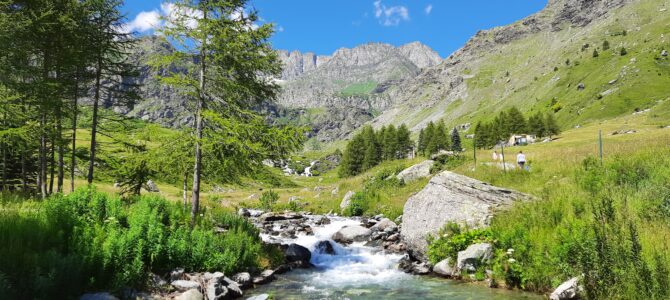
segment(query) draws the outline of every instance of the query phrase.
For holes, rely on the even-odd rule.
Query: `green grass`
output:
[[[357,96],[362,96],[370,94],[378,85],[375,81],[368,81],[361,83],[357,83],[349,85],[340,91],[340,95],[344,97]]]

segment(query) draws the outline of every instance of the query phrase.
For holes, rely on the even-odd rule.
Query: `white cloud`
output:
[[[283,26],[277,26],[276,28],[276,32],[284,32],[284,30],[285,30]]]
[[[428,4],[425,8],[424,10],[426,15],[428,15],[432,12],[433,6],[432,4]]]
[[[380,0],[378,0],[373,3],[374,5],[374,14],[381,24],[385,26],[395,26],[399,25],[401,21],[410,21],[409,10],[404,6],[394,6],[388,7],[380,2],[383,2]]]
[[[127,33],[134,32],[138,32],[142,33],[159,27],[161,23],[160,17],[160,13],[155,10],[151,11],[143,11],[138,14],[132,21],[127,23],[122,26],[121,31]]]

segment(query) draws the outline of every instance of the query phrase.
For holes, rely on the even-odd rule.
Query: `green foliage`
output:
[[[11,247],[0,247],[0,274],[4,274],[0,286],[10,291],[2,295],[17,299],[38,298],[67,298],[79,296],[85,291],[105,289],[115,291],[125,288],[142,288],[147,283],[149,272],[163,274],[177,267],[183,267],[190,271],[222,271],[228,273],[257,266],[262,253],[257,229],[244,219],[235,215],[214,210],[205,212],[203,218],[191,228],[188,221],[188,216],[180,206],[157,197],[137,197],[128,202],[99,193],[92,189],[81,189],[67,196],[54,196],[43,202],[21,201],[3,202],[0,223],[0,242]],[[226,233],[217,233],[213,230],[215,226],[228,229]]]
[[[274,192],[275,191],[269,190],[271,191],[263,192],[260,198],[261,208],[265,209],[266,210],[272,210],[272,209],[276,204],[279,198],[279,197],[278,193]]]
[[[459,133],[457,129],[455,128],[454,128],[451,133],[451,150],[455,153],[457,153],[463,151],[463,148],[461,144],[461,138]]]
[[[470,245],[475,243],[492,242],[493,238],[492,232],[488,229],[473,229],[463,228],[457,223],[450,222],[446,224],[444,228],[441,229],[437,236],[429,239],[429,245],[427,255],[431,263],[435,264],[449,257],[450,258],[455,261],[459,251],[463,251]]]
[[[346,177],[354,176],[372,168],[383,161],[405,158],[409,152],[413,150],[413,142],[410,137],[410,132],[404,124],[397,128],[391,124],[389,127],[382,127],[379,131],[375,131],[371,126],[365,126],[360,133],[356,134],[347,145],[342,158],[339,171],[339,177]]]
[[[594,50],[592,56],[595,58],[597,58],[599,55],[598,51],[595,49]]]
[[[602,46],[603,51],[606,51],[610,49],[610,45],[609,41],[605,40],[604,39]]]
[[[624,56],[627,55],[628,52],[627,51],[625,47],[621,47],[619,52],[620,56]]]
[[[539,112],[531,116],[527,121],[521,112],[514,107],[506,111],[502,111],[493,121],[486,123],[478,122],[475,128],[475,145],[479,148],[490,148],[502,141],[507,141],[512,134],[520,134],[529,133],[534,134],[538,137],[547,136],[552,136],[560,134],[560,129],[552,113],[548,113],[544,116]]]

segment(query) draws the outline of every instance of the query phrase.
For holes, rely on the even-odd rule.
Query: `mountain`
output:
[[[649,109],[656,115],[670,110],[670,64],[666,51],[670,46],[668,34],[670,0],[550,0],[544,9],[528,17],[508,25],[480,31],[461,48],[445,59],[423,44],[416,42],[398,47],[381,43],[370,43],[351,48],[342,48],[329,55],[318,55],[308,52],[277,50],[285,69],[277,81],[283,87],[276,103],[268,103],[261,108],[277,124],[307,125],[312,128],[311,136],[323,142],[345,139],[356,129],[367,123],[379,126],[406,123],[415,133],[430,121],[444,120],[453,125],[483,120],[514,105],[526,113],[555,113],[559,122],[565,127],[602,120]],[[133,58],[142,66],[141,82],[143,101],[134,107],[120,110],[128,115],[174,127],[189,125],[193,120],[187,103],[178,92],[158,83],[154,76],[159,72],[145,66],[149,58],[155,52],[172,51],[170,47],[155,37],[143,37]],[[610,49],[604,49],[605,40]],[[620,55],[623,47],[626,54]]]
[[[406,123],[415,131],[425,126],[427,122],[442,119],[453,125],[484,120],[501,110],[515,106],[526,112],[554,112],[563,126],[574,126],[650,109],[663,113],[670,110],[667,103],[670,92],[670,63],[665,50],[670,48],[668,32],[670,2],[654,0],[551,0],[542,11],[509,25],[479,32],[462,47],[438,65],[424,69],[420,74],[390,87],[385,94],[394,104],[371,122],[376,126]],[[609,49],[604,49],[605,40],[609,45]],[[622,47],[628,52],[621,56]]]
[[[267,103],[260,109],[269,111],[275,122],[311,126],[313,135],[318,137],[320,141],[330,141],[344,138],[351,132],[365,123],[373,119],[375,113],[386,109],[391,103],[390,99],[382,93],[386,87],[419,74],[423,68],[435,66],[442,60],[436,52],[419,42],[415,42],[397,47],[388,44],[370,43],[349,49],[341,48],[330,56],[320,56],[307,52],[277,50],[284,68],[281,77],[276,80],[283,87],[276,103]],[[193,121],[187,101],[182,95],[168,86],[160,84],[156,76],[165,71],[152,69],[147,65],[153,54],[168,53],[174,50],[169,44],[154,36],[141,37],[138,46],[131,55],[133,62],[140,66],[141,75],[133,82],[141,85],[141,101],[133,107],[117,108],[118,112],[171,127],[189,126]]]

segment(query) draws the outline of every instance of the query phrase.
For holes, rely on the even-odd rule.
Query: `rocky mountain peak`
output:
[[[411,61],[420,68],[424,68],[431,67],[440,63],[442,60],[438,53],[433,50],[429,47],[417,41],[404,45],[399,48],[400,53]]]

